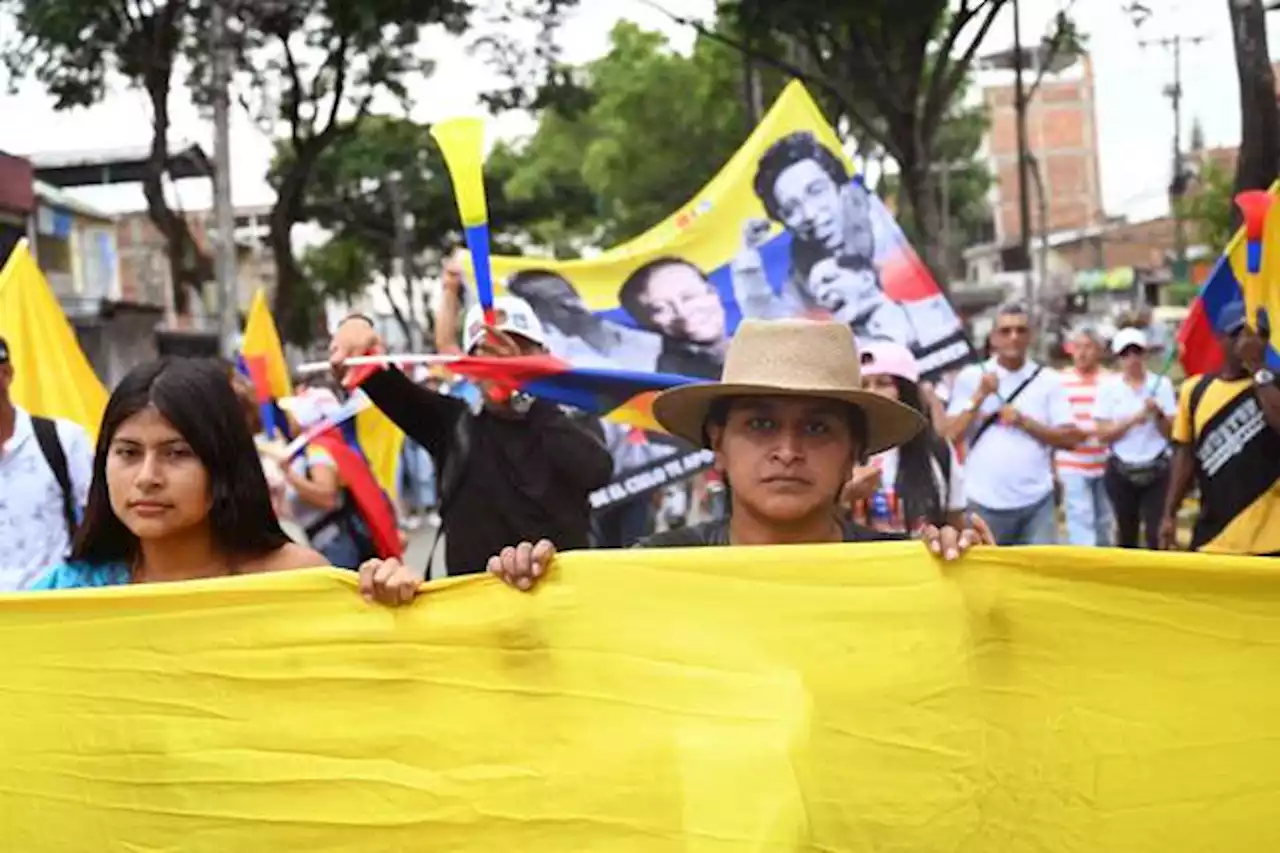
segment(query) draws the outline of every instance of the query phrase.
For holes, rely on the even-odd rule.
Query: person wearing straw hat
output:
[[[924,426],[924,416],[904,404],[863,388],[858,348],[850,328],[836,321],[790,320],[757,321],[745,320],[730,343],[721,381],[669,389],[655,399],[654,414],[666,431],[715,451],[715,469],[724,477],[731,497],[727,519],[658,534],[641,543],[638,547],[739,546],[906,540],[906,534],[874,531],[839,518],[837,502],[851,469],[869,456],[906,443]],[[489,560],[488,570],[519,590],[529,590],[542,577],[556,550],[553,542],[545,540],[509,546]],[[946,559],[955,559],[973,545],[995,543],[982,519],[973,516],[971,529],[929,526],[920,533],[930,551]]]

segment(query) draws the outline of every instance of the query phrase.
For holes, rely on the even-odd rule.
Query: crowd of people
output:
[[[1280,387],[1264,363],[1270,328],[1249,323],[1242,305],[1229,306],[1220,319],[1226,366],[1220,374],[1186,380],[1180,390],[1147,366],[1149,344],[1141,329],[1123,328],[1107,343],[1086,329],[1073,336],[1070,368],[1055,371],[1030,359],[1031,329],[1025,309],[1011,304],[998,310],[989,359],[962,369],[949,384],[930,386],[908,347],[883,341],[859,346],[848,324],[808,319],[744,321],[728,344],[720,380],[677,387],[658,395],[653,412],[669,435],[712,452],[725,500],[705,521],[660,532],[633,526],[619,544],[649,547],[787,544],[917,538],[946,559],[975,544],[1024,545],[1056,543],[1061,506],[1070,545],[1176,548],[1177,514],[1193,485],[1199,494],[1199,513],[1189,545],[1193,550],[1238,554],[1280,554]],[[373,553],[330,454],[320,445],[293,456],[269,449],[251,387],[219,361],[167,358],[139,365],[112,391],[94,446],[82,427],[32,416],[9,399],[16,366],[0,340],[0,589],[45,589],[155,582],[331,565],[360,571],[364,595],[391,605],[410,600],[430,569]],[[588,498],[616,473],[606,427],[600,420],[489,382],[452,394],[434,377],[414,377],[388,366],[362,380],[361,389],[410,439],[404,456],[428,470],[425,492],[405,499],[410,512],[438,514],[450,575],[489,570],[522,590],[539,580],[556,551],[601,545]],[[544,350],[543,328],[527,301],[501,297],[491,325],[476,306],[462,324],[462,351],[496,359]],[[338,323],[329,346],[336,381],[347,379],[347,359],[384,349],[373,323],[358,314]],[[307,427],[344,386],[311,385],[284,406],[295,431]],[[1114,356],[1116,370],[1102,368],[1104,348]]]

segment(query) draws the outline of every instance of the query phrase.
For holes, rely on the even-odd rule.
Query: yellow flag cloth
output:
[[[537,593],[525,596],[484,578],[434,584],[408,609],[365,604],[348,574],[320,571],[152,587],[12,595],[0,600],[0,756],[0,838],[6,851],[354,852],[358,851],[813,851],[1063,853],[1271,853],[1280,848],[1280,575],[1273,561],[1089,549],[991,549],[943,567],[915,544],[577,553],[564,556]]]
[[[7,340],[15,375],[11,393],[13,402],[35,415],[68,419],[85,428],[91,436],[96,436],[108,397],[107,392],[85,356],[71,326],[26,243],[22,241],[14,249],[0,271],[0,336]]]

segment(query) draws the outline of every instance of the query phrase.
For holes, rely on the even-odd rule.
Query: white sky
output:
[[[1172,58],[1159,48],[1140,49],[1138,39],[1180,34],[1208,38],[1203,44],[1183,50],[1184,134],[1198,116],[1210,146],[1238,144],[1241,127],[1227,4],[1219,0],[1144,0],[1156,13],[1139,33],[1121,11],[1121,0],[1023,0],[1023,41],[1034,42],[1062,2],[1068,3],[1087,38],[1094,59],[1104,205],[1109,214],[1139,218],[1161,214],[1166,208],[1172,125],[1171,107],[1160,91],[1171,80]],[[93,109],[55,113],[50,100],[34,85],[27,85],[15,96],[4,96],[6,121],[0,128],[0,148],[17,154],[148,144],[150,131],[147,101],[143,93],[119,90]],[[429,49],[438,62],[436,76],[415,89],[415,119],[431,120],[481,112],[475,96],[498,82],[480,58],[468,55],[467,42],[438,34]],[[609,28],[621,17],[667,33],[678,47],[686,50],[694,36],[642,0],[583,0],[562,35],[569,61],[586,61],[606,51]],[[272,194],[262,178],[272,149],[268,139],[238,110],[233,126],[233,194],[236,205],[269,204]],[[173,98],[171,144],[187,138],[200,142],[211,152],[212,129],[184,97]],[[76,190],[87,201],[115,211],[143,208],[141,188],[135,187]],[[210,192],[206,181],[183,181],[178,188],[178,204],[191,210],[209,206]],[[661,6],[706,20],[714,7],[714,0],[653,0]],[[987,40],[984,52],[1005,48],[1012,43],[1012,15],[1007,9]],[[504,136],[526,134],[533,126],[527,116],[510,115],[496,121],[491,133]],[[1280,48],[1280,16],[1271,15],[1267,29],[1274,56]]]

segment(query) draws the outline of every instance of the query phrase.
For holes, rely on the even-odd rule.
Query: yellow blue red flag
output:
[[[0,272],[0,337],[6,338],[15,372],[11,393],[13,402],[35,415],[68,419],[85,428],[91,436],[96,436],[109,394],[87,359],[70,324],[24,239],[13,250]]]

